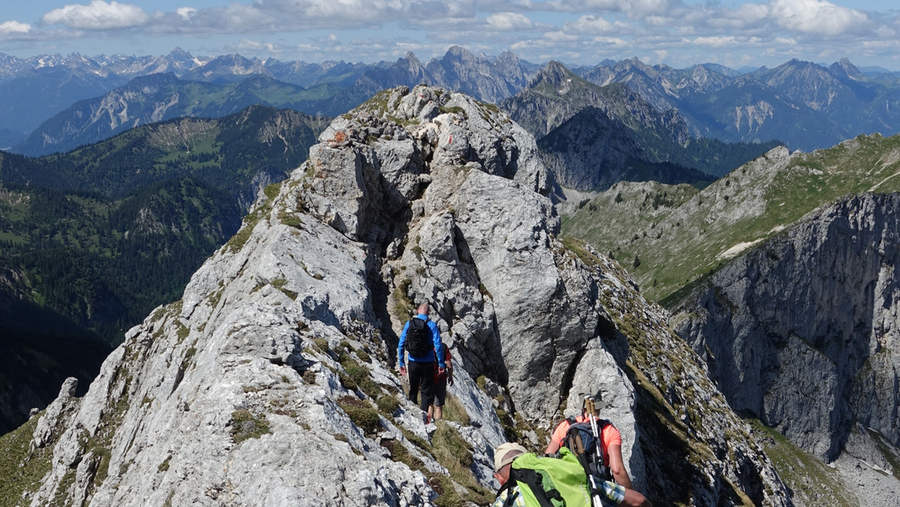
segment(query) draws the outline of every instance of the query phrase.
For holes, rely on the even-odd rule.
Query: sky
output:
[[[317,62],[328,60],[371,63],[397,60],[412,51],[422,62],[441,56],[454,44],[476,53],[494,57],[507,50],[534,64],[555,60],[571,65],[596,65],[605,59],[620,60],[636,57],[645,63],[684,68],[700,63],[716,63],[736,69],[761,66],[774,67],[794,58],[828,65],[845,57],[859,67],[877,66],[900,71],[900,4],[895,0],[711,0],[169,0],[87,0],[77,3],[61,0],[7,1],[0,12],[0,52],[23,58],[45,54],[125,55],[165,55],[177,47],[199,57],[236,53],[248,57]]]

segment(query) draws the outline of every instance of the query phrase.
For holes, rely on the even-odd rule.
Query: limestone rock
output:
[[[515,436],[537,452],[546,445],[545,432],[586,392],[601,393],[626,442],[624,457],[637,486],[663,503],[732,505],[738,490],[758,504],[788,505],[787,495],[768,460],[706,375],[705,364],[666,326],[667,313],[645,301],[619,265],[587,248],[569,248],[558,239],[559,223],[552,200],[553,178],[536,156],[535,140],[495,107],[437,88],[391,89],[332,123],[306,161],[283,184],[267,187],[241,230],[194,274],[180,302],[156,309],[112,354],[56,441],[52,468],[29,502],[37,507],[56,499],[93,505],[433,505],[439,491],[483,504],[491,494],[493,448]],[[458,367],[450,393],[466,417],[425,427],[420,410],[405,398],[403,380],[395,372],[398,336],[415,303],[426,300]],[[460,465],[439,450],[448,437],[467,449]]]
[[[865,438],[850,435],[859,424],[878,433],[895,446],[900,444],[900,423],[897,415],[900,332],[896,303],[900,290],[894,267],[900,260],[900,197],[895,194],[864,194],[850,197],[810,213],[800,224],[733,261],[711,277],[708,287],[698,293],[677,319],[679,332],[704,357],[715,380],[736,410],[749,412],[825,462],[835,460],[842,452],[862,446]]]

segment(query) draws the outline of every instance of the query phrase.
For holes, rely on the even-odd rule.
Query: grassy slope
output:
[[[35,493],[40,486],[40,481],[51,468],[52,448],[42,448],[33,452],[29,450],[33,432],[39,418],[34,416],[30,421],[16,430],[0,437],[0,486],[0,507],[10,507],[22,504],[23,493]]]
[[[843,196],[869,191],[886,192],[900,191],[900,136],[885,138],[877,135],[861,136],[829,149],[789,157],[762,157],[741,167],[688,199],[688,190],[654,184],[621,184],[602,194],[564,220],[562,233],[583,239],[602,252],[610,252],[632,272],[647,297],[669,304],[683,291],[751,245],[775,235],[814,209],[830,203]]]
[[[785,436],[755,420],[752,423],[755,434],[763,444],[766,453],[772,461],[782,481],[792,490],[794,502],[801,505],[818,505],[823,501],[827,501],[829,505],[844,507],[855,507],[860,504],[854,494],[845,488],[838,473],[815,457],[793,444]]]

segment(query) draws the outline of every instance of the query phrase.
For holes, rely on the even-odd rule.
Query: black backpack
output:
[[[563,443],[578,459],[587,473],[606,481],[613,481],[610,470],[604,464],[603,448],[600,441],[603,428],[612,423],[608,420],[602,419],[596,419],[598,435],[594,435],[590,421],[577,422],[571,417],[570,425]]]
[[[433,350],[434,347],[431,333],[426,320],[415,317],[409,321],[409,325],[406,336],[406,347],[410,356],[419,357],[423,357]]]

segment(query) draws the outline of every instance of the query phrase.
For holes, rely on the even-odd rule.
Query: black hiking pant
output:
[[[408,363],[408,373],[410,385],[410,389],[408,399],[417,404],[418,392],[421,389],[422,396],[419,405],[422,410],[426,412],[431,404],[434,396],[433,391],[434,362],[422,362],[409,360]]]

